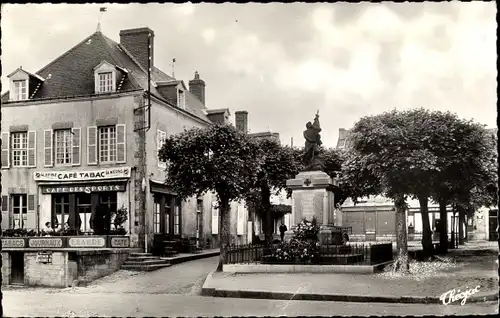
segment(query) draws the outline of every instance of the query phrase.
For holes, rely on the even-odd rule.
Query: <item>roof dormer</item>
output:
[[[94,68],[95,88],[95,92],[96,94],[116,92],[117,90],[117,76],[118,78],[117,66],[114,65],[104,60]]]
[[[186,94],[187,88],[183,81],[172,81],[164,82],[160,81],[156,83],[159,91],[166,99],[174,104],[178,107],[182,109],[186,109]]]
[[[15,70],[15,71],[8,75],[10,82],[9,101],[18,101],[27,100],[33,97],[41,86],[45,79],[38,75],[29,72],[22,69],[22,66]]]

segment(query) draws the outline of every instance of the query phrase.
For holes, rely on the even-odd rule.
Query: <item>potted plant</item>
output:
[[[128,209],[123,206],[119,209],[118,209],[114,216],[113,224],[115,228],[113,232],[114,235],[125,235],[127,232],[124,227],[124,223],[128,220]]]

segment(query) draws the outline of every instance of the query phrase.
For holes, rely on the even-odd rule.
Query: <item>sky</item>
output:
[[[451,111],[463,118],[472,118],[490,128],[496,127],[497,110],[496,23],[496,2],[454,2],[382,3],[206,4],[62,4],[2,5],[2,93],[8,90],[7,75],[20,66],[31,72],[36,72],[91,34],[95,32],[101,6],[108,7],[101,20],[101,30],[108,37],[119,42],[119,30],[149,26],[155,33],[155,66],[172,75],[172,58],[176,59],[174,76],[188,84],[197,70],[206,84],[206,106],[210,109],[229,108],[233,117],[236,110],[249,111],[249,128],[251,132],[278,131],[282,144],[304,144],[302,135],[306,121],[311,121],[319,109],[323,143],[328,147],[335,147],[339,128],[350,129],[359,118],[389,110],[422,107],[433,110]]]

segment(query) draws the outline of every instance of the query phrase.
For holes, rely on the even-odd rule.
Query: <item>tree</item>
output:
[[[227,248],[229,244],[230,232],[230,201],[243,199],[250,189],[257,181],[257,177],[260,173],[262,153],[258,146],[245,135],[239,132],[231,125],[220,125],[216,124],[204,129],[196,128],[171,136],[167,139],[159,152],[159,158],[167,161],[168,183],[180,198],[184,199],[195,195],[199,196],[208,191],[215,192],[220,213],[219,228],[220,246],[221,250],[219,264],[216,270],[221,271],[226,258]]]
[[[440,239],[444,253],[447,249],[447,237],[446,212],[446,205],[451,204],[459,211],[459,240],[462,245],[464,236],[463,229],[466,213],[470,218],[479,207],[495,205],[498,199],[497,172],[496,138],[481,125],[470,120],[457,119],[455,115],[448,138],[451,139],[448,160],[442,162],[442,170],[438,177],[433,198],[440,204],[442,224]]]
[[[259,139],[255,141],[263,156],[256,183],[254,185],[254,191],[248,193],[246,199],[248,207],[254,209],[261,217],[263,221],[263,230],[265,234],[265,242],[267,247],[272,242],[273,226],[273,218],[270,199],[272,193],[278,193],[286,188],[286,181],[296,176],[302,167],[293,148],[281,145],[276,141],[268,139]]]
[[[398,257],[395,264],[396,269],[405,272],[409,269],[408,260],[406,224],[407,197],[412,196],[418,197],[423,207],[422,214],[425,232],[423,241],[424,249],[430,247],[425,242],[431,239],[430,234],[428,216],[426,209],[427,199],[430,194],[426,188],[432,183],[432,174],[439,170],[436,157],[430,145],[429,139],[423,132],[429,125],[429,112],[422,109],[386,112],[379,115],[361,118],[354,126],[351,137],[351,152],[344,164],[342,171],[342,181],[347,184],[352,197],[374,194],[383,194],[394,201],[396,211],[397,241]]]

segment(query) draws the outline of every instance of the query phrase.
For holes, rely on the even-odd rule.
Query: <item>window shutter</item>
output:
[[[87,127],[87,164],[90,165],[97,165],[97,127],[95,126],[94,126]]]
[[[8,132],[2,132],[1,135],[1,143],[2,141],[1,148],[1,164],[2,168],[9,168],[10,166],[10,133]]]
[[[117,149],[117,163],[126,163],[126,131],[124,123],[119,125],[116,125],[117,137],[116,145]]]
[[[72,128],[73,137],[72,144],[72,166],[76,166],[81,164],[81,128]]]
[[[8,208],[8,196],[2,196],[1,199],[1,208],[2,220],[1,225],[2,229],[8,229],[10,224]]]
[[[243,235],[244,233],[244,214],[243,207],[242,205],[238,205],[237,208],[237,235]]]
[[[47,167],[52,167],[53,165],[53,130],[44,130],[44,166]]]
[[[1,204],[1,208],[2,212],[7,211],[8,211],[8,196],[2,196],[1,199],[2,200]]]
[[[27,148],[28,154],[28,166],[31,167],[36,167],[36,131],[28,131],[28,150]]]
[[[219,224],[218,223],[219,215],[219,210],[214,206],[216,206],[214,202],[212,205],[212,234],[216,235],[217,233],[218,235]]]
[[[35,229],[36,227],[36,218],[35,199],[35,195],[27,195],[27,201],[28,199],[27,206],[27,211],[26,222],[25,227],[28,229]]]

